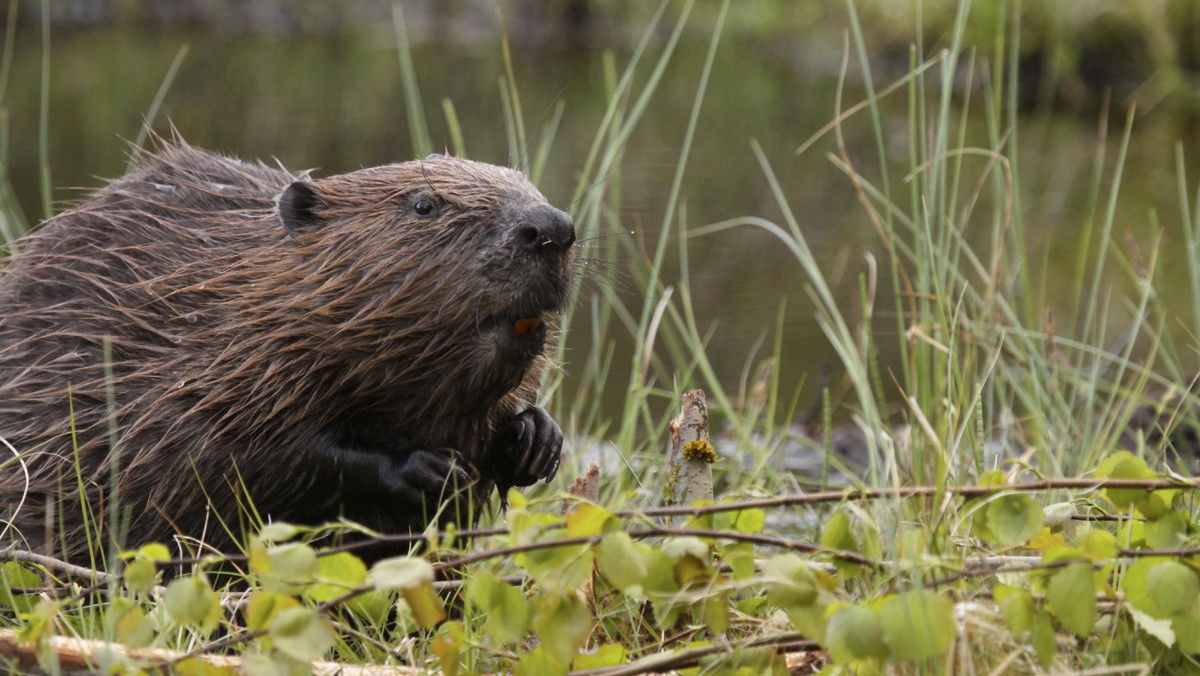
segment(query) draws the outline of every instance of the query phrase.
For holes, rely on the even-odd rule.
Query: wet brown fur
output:
[[[92,543],[106,543],[111,495],[110,419],[115,420],[120,507],[127,515],[125,543],[170,542],[178,533],[228,551],[236,543],[250,502],[262,517],[310,522],[333,518],[356,484],[336,462],[316,472],[308,460],[312,446],[349,444],[377,450],[392,442],[430,449],[452,449],[486,490],[488,478],[481,468],[495,422],[530,405],[545,361],[541,349],[515,348],[498,317],[541,316],[561,306],[569,279],[569,260],[538,260],[512,252],[512,226],[529,210],[549,207],[523,175],[509,169],[441,156],[326,178],[312,183],[322,199],[303,228],[282,228],[276,200],[288,185],[308,177],[206,153],[177,140],[141,159],[133,172],[104,186],[85,202],[57,216],[17,245],[20,252],[0,275],[0,433],[22,457],[0,468],[0,503],[9,513],[8,540],[77,560],[88,554],[83,502],[88,504]],[[412,204],[423,197],[437,204],[435,218],[416,218]],[[387,528],[397,521],[357,516],[371,527]]]

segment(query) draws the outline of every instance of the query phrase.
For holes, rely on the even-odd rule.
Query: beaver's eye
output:
[[[435,209],[433,202],[428,199],[424,198],[417,200],[413,206],[413,212],[420,216],[427,216],[433,213]]]

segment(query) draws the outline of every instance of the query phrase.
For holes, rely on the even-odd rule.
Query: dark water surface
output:
[[[49,100],[49,158],[55,200],[70,200],[79,194],[65,186],[93,187],[125,170],[126,139],[133,139],[170,64],[184,44],[190,48],[156,122],[161,130],[168,118],[191,144],[248,158],[277,159],[291,170],[315,167],[318,176],[412,158],[392,27],[329,35],[301,33],[287,38],[251,33],[112,26],[53,32]],[[883,263],[885,251],[844,177],[824,157],[836,149],[831,134],[798,158],[792,152],[833,117],[840,40],[813,40],[830,48],[805,48],[806,36],[764,42],[751,33],[732,30],[723,37],[684,182],[687,223],[693,227],[748,214],[781,222],[780,213],[749,146],[755,138],[770,158],[810,244],[847,308],[856,303],[867,252]],[[803,273],[786,249],[760,230],[743,229],[689,241],[690,286],[701,327],[715,327],[707,350],[724,385],[735,393],[743,373],[769,353],[781,300],[787,299],[782,370],[785,393],[837,361],[815,321]],[[1033,114],[1019,134],[1023,208],[1035,275],[1045,280],[1047,306],[1061,305],[1075,263],[1075,234],[1085,218],[1099,113]],[[513,42],[514,70],[530,130],[561,100],[566,109],[541,188],[553,203],[566,207],[605,107],[602,50],[612,48],[619,68],[627,62],[633,45],[617,38],[610,44],[568,49],[557,42]],[[651,252],[656,240],[707,46],[707,26],[689,32],[627,150],[620,184],[622,225]],[[474,39],[443,43],[415,42],[414,58],[435,145],[450,147],[440,101],[454,101],[472,159],[510,164],[498,84],[503,68],[499,39],[492,33]],[[1146,251],[1154,245],[1148,210],[1155,208],[1165,233],[1163,268],[1185,280],[1174,170],[1174,142],[1184,133],[1176,118],[1152,109],[1136,125],[1113,233],[1120,243],[1127,233]],[[37,140],[41,45],[38,25],[26,21],[18,30],[7,101],[8,170],[22,209],[31,224],[42,218]],[[888,148],[902,168],[910,141],[905,100],[897,97],[884,112]],[[872,176],[878,167],[868,118],[860,115],[846,125],[848,152]],[[568,375],[582,368],[569,360],[588,351],[587,313],[580,313],[569,342]],[[878,324],[883,364],[895,361],[895,323],[889,320]],[[862,99],[862,76],[852,67],[847,80],[846,105]],[[605,398],[619,402],[628,375],[615,374]],[[1118,100],[1112,113],[1111,136],[1118,137],[1126,113]],[[627,338],[617,334],[616,369],[629,362]],[[679,283],[678,258],[673,246],[664,281]],[[875,75],[885,84],[905,70],[884,64]],[[982,115],[978,115],[967,136],[984,144]],[[620,244],[610,237],[592,244],[585,254]],[[1105,186],[1115,157],[1116,138],[1109,140]],[[627,277],[622,291],[636,304],[637,285]],[[1200,177],[1196,148],[1188,148],[1189,168]],[[964,175],[978,181],[982,160]],[[893,179],[906,196],[899,168]],[[893,305],[889,296],[878,303],[885,311]],[[1116,277],[1118,295],[1127,286]],[[582,303],[594,292],[584,287]]]

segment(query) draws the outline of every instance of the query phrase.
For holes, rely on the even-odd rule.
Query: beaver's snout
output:
[[[565,212],[548,205],[543,205],[527,213],[515,229],[515,237],[517,245],[535,255],[562,254],[568,250],[575,240],[575,232],[572,220]]]

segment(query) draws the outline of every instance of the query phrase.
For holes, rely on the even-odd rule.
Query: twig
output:
[[[101,571],[72,564],[47,556],[9,546],[0,551],[0,560],[30,563],[40,566],[49,570],[55,570],[96,582],[105,584],[115,581],[120,582],[120,576]]]
[[[630,537],[657,535],[709,538],[747,542],[797,551],[828,554],[833,558],[853,563],[875,567],[882,566],[882,562],[874,560],[856,552],[829,548],[816,544],[787,538],[727,531],[660,527],[634,533],[630,533]]]
[[[1094,490],[1108,488],[1122,488],[1143,489],[1149,492],[1157,490],[1200,488],[1200,483],[1171,479],[1049,479],[994,486],[912,486],[868,489],[862,488],[819,492],[730,503],[613,511],[615,515],[623,517],[641,516],[664,517],[685,515],[696,516],[743,510],[832,502],[857,501],[947,494],[965,497],[979,497],[1005,492],[1034,492],[1071,489]]]
[[[829,548],[815,544],[786,538],[726,531],[668,527],[652,525],[644,529],[628,531],[630,537],[636,539],[658,536],[689,536],[750,542],[799,551],[825,553],[835,558],[862,565],[877,566],[881,564],[856,552]],[[435,570],[439,572],[488,559],[544,549],[598,543],[604,535],[567,538],[503,547],[464,556],[460,558],[434,564]]]
[[[59,665],[63,671],[83,672],[90,673],[99,667],[100,655],[109,652],[114,652],[137,659],[154,660],[169,665],[190,657],[201,658],[206,665],[241,672],[242,666],[242,657],[213,655],[192,655],[184,656],[172,651],[161,649],[148,649],[131,650],[120,644],[74,637],[52,636],[47,639],[50,647],[59,658]],[[414,676],[428,672],[412,667],[371,664],[367,665],[346,665],[334,662],[319,661],[313,663],[311,673],[316,675],[367,676]],[[21,645],[16,630],[0,629],[0,654],[15,660],[21,665],[22,673],[36,673],[36,645]]]
[[[675,653],[659,653],[639,660],[631,664],[620,666],[569,672],[568,676],[632,676],[637,674],[661,672],[694,666],[703,658],[712,655],[724,653],[733,653],[755,647],[788,645],[791,649],[808,650],[820,648],[816,642],[807,640],[798,632],[784,632],[752,638],[744,641],[724,643],[688,649]]]

